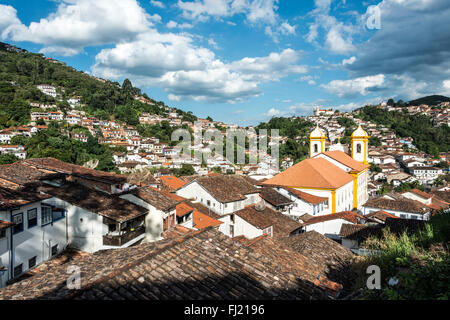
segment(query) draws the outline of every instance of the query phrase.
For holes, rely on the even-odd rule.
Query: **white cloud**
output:
[[[296,64],[300,58],[300,52],[290,49],[286,49],[280,53],[271,53],[268,57],[245,58],[230,64],[231,69],[240,72],[244,78],[260,81],[277,81],[291,74],[300,74],[305,73],[308,71],[306,66]]]
[[[17,17],[17,13],[16,9],[11,6],[4,5],[0,4],[0,36],[3,40],[7,38],[9,33],[14,32],[14,28],[15,28],[19,27],[20,29],[21,23],[20,21]]]
[[[136,40],[117,44],[114,48],[102,50],[96,57],[96,63],[92,68],[93,74],[104,78],[121,79],[127,77],[139,86],[157,86],[165,89],[170,99],[178,101],[182,99],[203,100],[217,102],[226,102],[233,103],[262,94],[258,84],[267,81],[276,81],[291,74],[302,73],[306,72],[306,68],[296,64],[300,56],[298,52],[288,49],[280,53],[273,53],[266,57],[247,58],[227,64],[219,60],[211,50],[194,45],[192,38],[186,35],[178,35],[171,33],[162,34],[155,30],[150,30],[149,32],[139,35]],[[183,55],[178,54],[183,51]]]
[[[445,89],[449,89],[450,91],[450,80],[444,80],[443,83],[443,88]]]
[[[234,103],[243,99],[259,95],[261,92],[255,81],[245,79],[238,73],[233,71],[225,64],[216,58],[213,52],[208,49],[194,46],[190,37],[170,33],[164,34],[158,33],[155,29],[140,35],[135,41],[117,44],[115,48],[102,50],[96,57],[96,63],[92,69],[94,74],[104,77],[116,79],[128,77],[138,85],[147,86],[158,86],[164,88],[169,95],[170,99],[178,101],[182,99],[217,101]],[[178,54],[183,51],[183,55]]]
[[[366,95],[368,91],[381,87],[385,81],[385,75],[379,73],[378,75],[362,77],[354,79],[348,80],[334,80],[322,86],[330,92],[335,94],[340,97],[353,97],[359,94]]]
[[[440,90],[444,90],[442,82],[450,78],[450,28],[440,28],[438,32],[433,31],[438,26],[448,25],[448,18],[450,14],[450,2],[446,0],[412,0],[408,1],[394,0],[383,0],[378,4],[381,14],[381,30],[366,30],[367,34],[371,36],[369,40],[358,45],[357,60],[352,64],[346,66],[352,77],[362,77],[375,74],[385,74],[388,80],[387,87],[391,95],[397,94],[401,99],[405,100],[431,94],[439,94]],[[361,19],[365,22],[367,15],[363,15]]]
[[[331,6],[332,0],[315,0],[315,9],[310,12],[310,15],[314,18],[314,22],[309,25],[309,31],[305,38],[307,42],[319,45],[317,41],[321,30],[325,33],[325,45],[327,49],[336,54],[346,54],[355,51],[356,47],[354,46],[352,36],[357,31],[358,27],[351,24],[345,24],[339,21],[333,16],[330,15]]]
[[[188,29],[193,28],[193,25],[188,23],[181,23],[181,24],[176,22],[172,20],[166,24],[167,28],[174,29],[172,28]]]
[[[165,7],[164,3],[163,3],[159,1],[151,0],[150,3],[152,5],[159,8],[164,9]]]
[[[43,51],[53,51],[61,49],[64,53],[79,52],[86,46],[109,44],[132,39],[138,34],[146,31],[153,23],[161,20],[160,15],[150,15],[134,0],[61,0],[56,11],[38,22],[32,22],[28,27],[17,21],[3,32],[3,36],[7,36],[14,41],[28,41],[49,46]],[[0,15],[11,14],[11,7],[0,6]],[[3,19],[0,21],[9,21]]]
[[[177,5],[183,12],[184,17],[192,20],[205,21],[212,17],[217,18],[230,17],[236,14],[244,14],[250,23],[258,23],[260,22],[274,24],[279,16],[276,14],[278,0],[205,0],[185,1],[179,0]]]
[[[356,60],[356,58],[357,57],[353,56],[352,57],[348,59],[344,59],[342,62],[342,65],[349,65],[353,64]]]
[[[274,117],[283,115],[285,113],[275,108],[271,108],[268,112],[263,115],[269,117]]]

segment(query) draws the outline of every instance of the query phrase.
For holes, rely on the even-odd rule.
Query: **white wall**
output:
[[[347,223],[345,224],[349,224],[351,222],[341,219],[334,219],[336,220],[331,220],[314,224],[305,226],[305,231],[307,232],[311,231],[315,231],[323,235],[333,238],[340,238],[339,235],[341,228],[342,224]]]
[[[22,271],[25,272],[29,270],[29,259],[36,257],[36,266],[49,259],[52,258],[51,251],[53,246],[58,245],[58,254],[64,250],[67,246],[66,235],[66,217],[44,226],[41,225],[41,201],[23,206],[18,210],[13,210],[12,215],[23,213],[23,231],[13,235],[12,245],[13,261],[13,268],[22,264]],[[28,227],[28,210],[37,209],[37,225],[32,227]],[[11,221],[10,212],[0,212],[0,220]],[[9,270],[9,277],[11,278],[13,270]],[[8,269],[10,269],[10,265],[7,265]]]

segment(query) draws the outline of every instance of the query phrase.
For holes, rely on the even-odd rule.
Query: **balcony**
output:
[[[131,231],[123,232],[123,230],[121,235],[108,234],[104,236],[103,237],[103,245],[106,246],[113,246],[120,247],[132,240],[145,233],[145,226],[140,226]]]

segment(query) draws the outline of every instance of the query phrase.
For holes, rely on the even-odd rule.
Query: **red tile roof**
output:
[[[288,188],[286,187],[285,189],[292,194],[302,200],[311,204],[317,205],[328,200],[328,198],[315,196],[305,192],[292,188]]]
[[[303,226],[319,223],[338,219],[342,219],[351,222],[355,224],[359,222],[362,218],[364,221],[365,217],[361,215],[351,211],[342,211],[344,212],[339,212],[337,213],[319,216],[314,217],[302,223]]]
[[[323,153],[325,155],[341,163],[346,166],[351,168],[351,169],[359,172],[364,170],[370,167],[370,165],[365,165],[360,162],[355,160],[351,157],[342,151],[337,150],[335,151],[330,151]]]
[[[215,219],[204,214],[197,210],[194,210],[193,219],[193,224],[194,228],[201,230],[205,229],[209,227],[216,227],[222,224],[223,224],[223,222]]]
[[[161,176],[160,178],[161,182],[171,190],[174,191],[180,188],[186,184],[187,183],[178,178],[174,176]]]
[[[308,159],[301,162],[272,178],[264,182],[265,185],[271,185],[288,187],[303,188],[337,189],[353,181],[355,178],[325,159],[321,158],[315,158],[311,159]]]

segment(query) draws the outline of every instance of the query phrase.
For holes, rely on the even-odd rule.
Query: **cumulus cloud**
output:
[[[227,64],[218,59],[212,51],[206,48],[196,46],[193,42],[192,38],[186,35],[179,35],[171,33],[160,33],[152,28],[147,32],[139,35],[136,40],[117,44],[114,48],[102,50],[96,57],[96,62],[92,69],[94,74],[105,78],[118,79],[129,77],[135,84],[143,86],[158,86],[165,89],[171,100],[179,101],[183,99],[202,100],[216,102],[226,102],[233,103],[262,94],[258,84],[266,81],[275,81],[292,74],[306,72],[306,68],[296,64],[300,57],[298,52],[288,49],[280,53],[273,53],[266,57],[247,58]],[[183,55],[178,54],[183,51]]]
[[[84,47],[88,46],[108,44],[132,39],[138,34],[146,31],[153,23],[161,20],[160,15],[150,15],[134,0],[61,0],[55,12],[37,22],[33,22],[28,26],[23,25],[17,18],[14,11],[9,6],[0,6],[0,11],[2,34],[3,40],[7,37],[15,41],[28,41],[49,46],[43,51],[52,52],[59,50],[67,55],[82,51]],[[9,27],[4,30],[3,23],[8,23]]]
[[[244,78],[249,80],[266,81],[277,81],[291,74],[299,74],[306,73],[308,70],[306,66],[296,64],[300,60],[301,53],[292,49],[286,49],[280,53],[271,53],[268,57],[245,58],[230,64],[230,68],[241,73]]]
[[[322,86],[330,92],[335,94],[340,97],[354,97],[358,95],[358,94],[365,95],[369,92],[381,87],[385,82],[385,75],[379,73],[378,75],[362,77],[348,80],[334,80]]]
[[[159,1],[151,0],[150,3],[152,5],[159,8],[164,9],[166,7],[163,2]]]
[[[177,5],[183,12],[183,16],[189,19],[204,21],[208,20],[211,17],[217,18],[230,17],[236,14],[244,14],[249,22],[254,23],[260,22],[269,23],[275,23],[278,14],[276,13],[278,0],[205,0],[185,1],[179,0]]]
[[[15,32],[13,31],[17,28],[21,28],[21,23],[17,16],[17,12],[16,9],[10,6],[0,4],[0,35],[1,39],[6,39],[10,33]]]
[[[181,23],[181,24],[176,22],[172,20],[166,24],[167,28],[172,29],[174,28],[187,29],[193,28],[193,25],[188,23]]]
[[[445,93],[443,82],[450,78],[450,28],[446,28],[450,14],[450,2],[446,0],[413,0],[409,1],[391,0],[384,0],[378,4],[381,14],[381,30],[367,31],[373,33],[370,40],[358,45],[357,60],[352,64],[345,65],[352,77],[362,77],[375,74],[384,74],[389,81],[388,88],[392,91],[398,92],[402,99],[413,99],[423,95],[439,93],[442,89]]]
[[[358,27],[352,24],[346,24],[340,21],[330,14],[332,0],[315,0],[315,9],[308,14],[312,16],[314,21],[309,26],[309,31],[305,37],[306,41],[310,43],[315,43],[316,45],[320,45],[318,42],[319,35],[321,31],[325,33],[325,47],[333,53],[338,54],[347,54],[356,50],[356,48],[353,42],[353,35],[357,32]]]

